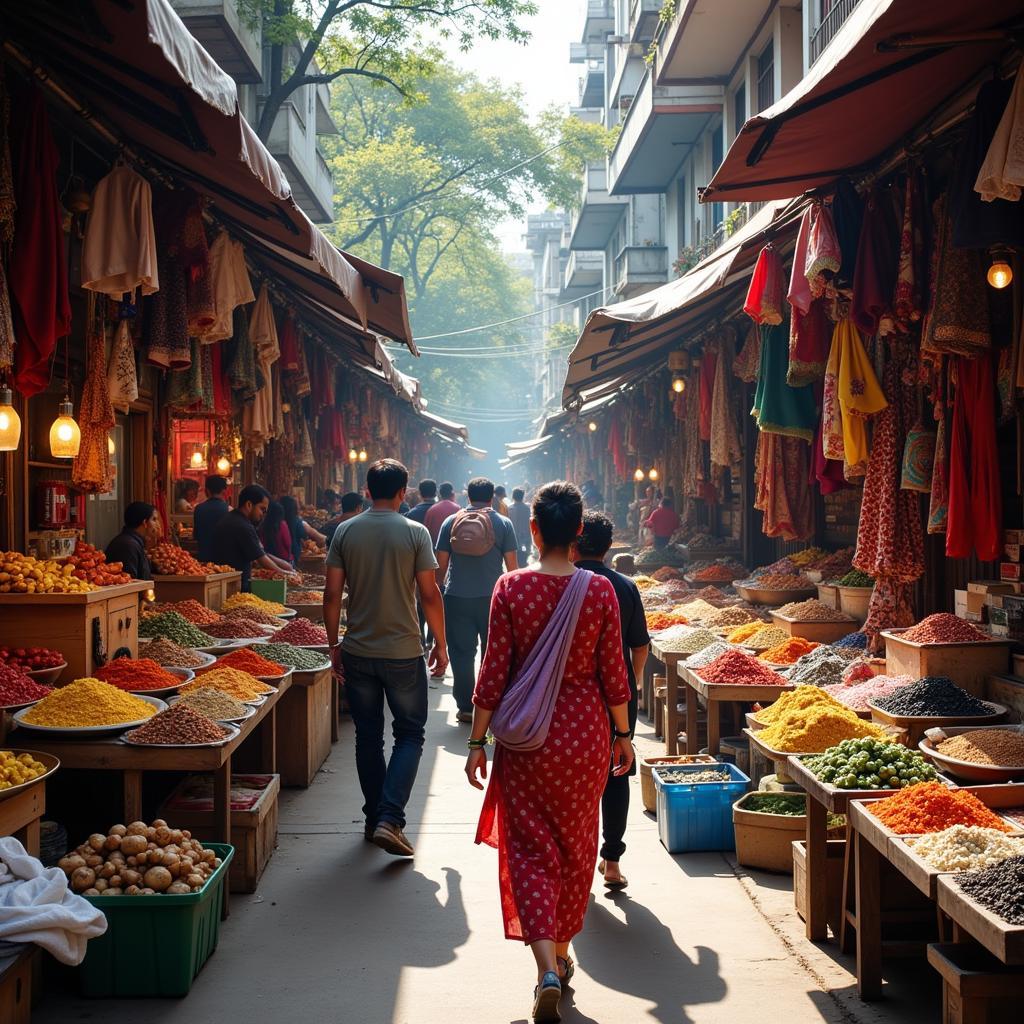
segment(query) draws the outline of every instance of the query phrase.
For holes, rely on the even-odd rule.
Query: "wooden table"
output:
[[[277,759],[282,786],[308,787],[329,754],[332,741],[332,720],[335,705],[331,694],[337,690],[330,666],[317,671],[295,671],[290,678],[291,687],[278,706]]]
[[[683,665],[679,665],[676,670],[686,684],[686,700],[687,722],[696,721],[699,696],[705,698],[707,709],[707,725],[708,753],[714,755],[719,754],[720,740],[721,705],[725,702],[748,704],[754,702],[771,702],[778,699],[780,694],[795,688],[791,683],[775,686],[709,683],[702,679],[695,670],[688,669]],[[699,738],[694,730],[687,728],[687,753],[699,753]]]
[[[193,599],[218,613],[227,599],[241,590],[241,571],[233,571],[200,575],[174,575],[154,574],[153,583],[157,601],[162,602],[174,602]]]
[[[58,757],[64,769],[117,771],[121,773],[123,786],[123,820],[127,823],[142,819],[142,778],[145,771],[162,771],[213,774],[213,818],[219,842],[230,843],[230,786],[232,757],[247,738],[259,728],[260,768],[268,773],[276,773],[276,706],[291,684],[291,677],[286,677],[253,716],[240,724],[238,735],[226,744],[216,747],[138,747],[122,743],[117,736],[89,740],[72,737],[48,737],[41,733],[18,728],[11,735],[11,746],[43,751]],[[225,917],[227,912],[228,887],[225,885]]]
[[[665,666],[666,694],[666,713],[665,736],[666,753],[673,756],[679,752],[678,747],[679,713],[678,715],[679,683],[676,669],[679,662],[687,658],[689,654],[668,651],[661,647],[656,639],[652,639],[650,645],[651,651],[655,658]],[[687,704],[687,752],[694,752],[689,750],[690,735],[696,736],[696,713],[691,718]],[[653,700],[651,706],[653,714]]]
[[[11,836],[20,842],[29,854],[38,858],[40,851],[40,822],[45,810],[45,779],[41,779],[28,787],[0,800],[0,836]]]

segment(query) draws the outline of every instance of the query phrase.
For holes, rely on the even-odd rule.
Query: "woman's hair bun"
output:
[[[580,490],[573,484],[567,481],[555,481],[543,485],[537,492],[532,504],[532,514],[546,546],[553,548],[566,548],[574,541],[580,530],[583,513],[583,500]]]

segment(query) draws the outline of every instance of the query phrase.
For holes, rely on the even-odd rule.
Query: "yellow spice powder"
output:
[[[259,609],[273,615],[282,615],[288,610],[283,604],[263,599],[249,592],[239,592],[229,597],[223,604],[223,610],[228,611],[240,607],[250,607]]]
[[[840,711],[826,706],[813,705],[782,716],[772,724],[757,733],[758,740],[774,750],[795,753],[821,752],[847,739],[870,737],[886,739],[887,735],[883,729],[860,719],[852,712],[845,708]]]
[[[743,625],[742,625],[731,631],[726,638],[730,643],[741,643],[759,631],[764,625],[763,621],[757,620]]]
[[[802,685],[791,691],[782,693],[772,704],[756,713],[756,720],[765,725],[769,725],[787,716],[804,712],[813,707],[828,709],[840,712],[849,710],[843,704],[819,687],[811,685]]]
[[[59,727],[76,727],[114,725],[148,718],[156,714],[156,708],[142,699],[95,678],[85,677],[59,688],[29,709],[23,719],[30,724]]]
[[[204,673],[180,688],[179,693],[187,693],[206,687],[214,687],[231,696],[244,701],[272,692],[272,688],[262,683],[249,673],[226,666],[221,666]]]

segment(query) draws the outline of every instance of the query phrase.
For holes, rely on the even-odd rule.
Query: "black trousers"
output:
[[[602,843],[600,851],[601,860],[619,862],[626,850],[624,839],[627,824],[630,801],[630,778],[637,772],[635,763],[629,774],[617,777],[609,773],[602,799]],[[635,729],[638,711],[636,691],[634,692],[628,705],[629,725],[631,737]]]

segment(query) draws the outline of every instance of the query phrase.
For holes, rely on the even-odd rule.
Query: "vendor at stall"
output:
[[[175,486],[175,512],[179,514],[186,514],[192,512],[198,496],[199,485],[197,481],[190,479],[178,480]]]
[[[665,497],[643,522],[643,526],[652,531],[654,547],[658,549],[667,548],[672,535],[680,525],[680,519],[673,507],[672,498]]]
[[[304,540],[309,540],[313,542],[320,548],[326,551],[327,539],[323,534],[313,528],[300,516],[298,502],[292,495],[282,495],[279,500],[284,512],[284,519],[289,531],[291,546],[290,552],[293,563],[297,563],[302,556],[302,545]]]
[[[124,515],[124,525],[122,531],[112,539],[105,549],[107,562],[120,562],[125,573],[138,580],[151,580],[152,570],[146,551],[146,542],[159,536],[161,528],[159,515],[155,507],[149,503],[137,501],[131,503],[126,507]]]
[[[270,494],[262,486],[251,484],[239,491],[236,508],[224,515],[215,527],[212,546],[216,562],[229,565],[242,572],[241,586],[243,591],[250,591],[251,571],[253,563],[276,572],[280,572],[290,579],[299,580],[290,563],[267,553],[260,541],[257,531],[270,504]]]
[[[230,510],[230,506],[226,499],[228,481],[221,475],[211,475],[206,478],[204,485],[206,500],[196,505],[193,511],[193,535],[198,547],[198,557],[200,561],[214,562],[213,537],[215,528],[220,521]]]

